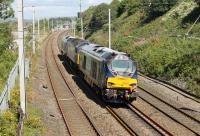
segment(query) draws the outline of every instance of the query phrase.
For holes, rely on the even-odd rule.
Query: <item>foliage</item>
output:
[[[16,61],[17,54],[15,52],[8,50],[9,51],[4,51],[0,56],[0,95],[2,90],[7,80],[9,74]]]
[[[5,135],[14,136],[16,135],[17,121],[17,116],[16,114],[11,112],[12,111],[7,111],[3,113],[0,115],[0,127],[1,125],[0,130],[0,135]]]
[[[162,15],[168,11],[176,4],[177,0],[151,0],[151,1],[147,7],[146,5],[146,9],[149,14],[149,16],[153,17],[157,17]]]
[[[0,135],[4,135],[15,136],[16,134],[18,119],[17,120],[18,116],[17,111],[18,111],[19,101],[19,91],[17,87],[15,88],[10,92],[12,92],[11,94],[10,109],[6,111],[1,114],[0,115]]]
[[[8,24],[6,24],[2,23],[1,25],[0,23],[0,38],[1,36],[0,41],[0,56],[3,52],[4,51],[9,48],[9,46],[11,43],[12,42],[11,29],[10,29]]]
[[[41,118],[40,116],[42,115],[38,115],[39,111],[33,108],[29,105],[28,110],[29,113],[27,118],[25,118],[24,123],[24,130],[23,135],[26,136],[38,135],[44,132],[44,130]]]
[[[195,0],[199,5],[200,5],[200,0]]]
[[[86,35],[88,35],[94,31],[94,28],[90,27],[89,26],[91,20],[93,15],[93,13],[96,7],[93,6],[89,8],[85,11],[84,10],[83,17],[83,28],[86,30],[83,30],[87,32],[85,33],[86,37],[88,36]],[[79,31],[81,31],[81,27],[80,20],[79,18],[77,21],[76,29]]]
[[[118,16],[122,15],[123,13],[127,11],[128,15],[131,15],[137,11],[143,9],[143,7],[142,7],[145,1],[141,0],[125,0],[121,1],[121,2],[118,8]]]
[[[117,18],[118,12],[118,8],[120,4],[119,0],[113,0],[110,5],[111,12],[111,16],[112,20],[116,18]]]
[[[12,0],[0,0],[0,19],[6,19],[13,16],[14,14],[14,12],[12,8],[11,7],[11,3],[14,1]]]
[[[103,4],[98,5],[95,9],[92,16],[91,20],[89,24],[89,28],[92,28],[96,30],[101,29],[104,24],[108,23],[108,13],[109,5],[103,3]]]

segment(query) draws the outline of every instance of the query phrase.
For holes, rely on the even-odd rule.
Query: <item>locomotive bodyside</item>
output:
[[[137,88],[137,73],[136,64],[124,53],[115,51],[98,45],[90,44],[92,45],[87,46],[83,46],[80,50],[79,55],[80,53],[80,62],[79,69],[83,72],[84,76],[84,78],[90,85],[91,86],[100,89],[100,91],[104,99],[109,102],[113,102],[117,103],[122,102],[125,100],[131,101],[135,100],[138,95]]]
[[[104,100],[109,102],[120,103],[124,102],[125,100],[132,101],[136,99],[138,95],[137,88],[138,81],[137,72],[137,66],[135,62],[131,60],[131,59],[126,53],[120,52],[95,44],[91,44],[87,41],[71,37],[68,37],[66,41],[66,37],[63,42],[64,44],[62,48],[65,55],[70,63],[73,67],[77,68],[80,74],[90,86],[94,88],[94,90],[101,94]]]

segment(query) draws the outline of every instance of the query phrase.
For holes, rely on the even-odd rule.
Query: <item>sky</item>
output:
[[[36,18],[42,18],[61,17],[72,17],[77,16],[77,12],[81,11],[80,10],[80,0],[24,0],[24,18],[27,19],[32,19],[32,10],[31,6],[33,5],[36,6],[35,10],[35,14]],[[113,0],[82,0],[82,6],[83,10],[85,10],[90,6],[99,5],[97,4],[104,3],[109,3]],[[17,17],[17,0],[14,0],[14,2],[12,5],[12,6],[15,11],[15,17]]]

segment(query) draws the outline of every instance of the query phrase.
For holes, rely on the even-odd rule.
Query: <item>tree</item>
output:
[[[143,3],[146,1],[142,0],[122,0],[118,8],[118,16],[119,16],[125,12],[127,11],[128,15],[131,15],[137,11],[140,10],[143,5]]]
[[[200,5],[200,0],[195,0],[197,3],[198,4]]]
[[[157,17],[162,15],[168,11],[176,4],[177,0],[150,0],[149,4],[146,9],[147,9],[147,11],[151,17]]]
[[[118,9],[120,4],[119,0],[113,0],[110,5],[111,11],[111,15],[112,19],[115,19],[116,18],[118,13]]]
[[[99,5],[98,5],[94,11],[90,22],[89,24],[89,28],[97,30],[101,28],[104,24],[108,23],[108,13],[109,5],[108,5],[104,3]]]
[[[125,0],[122,0],[120,3],[119,7],[118,8],[118,14],[117,15],[119,16],[125,12],[126,10],[127,2],[129,1]]]
[[[1,56],[2,52],[6,50],[9,46],[12,41],[11,32],[9,25],[5,23],[1,23],[0,26],[0,54]],[[12,16],[13,16],[13,11],[11,7],[11,4],[13,0],[0,0],[0,19],[4,19],[4,20]]]
[[[14,14],[14,12],[12,8],[11,7],[11,3],[14,1],[12,0],[0,0],[0,19],[4,19],[4,20],[8,18],[13,16]]]
[[[0,24],[0,54],[1,56],[2,52],[6,50],[9,46],[12,41],[11,32],[10,27],[9,29],[9,25],[4,23],[5,24]]]

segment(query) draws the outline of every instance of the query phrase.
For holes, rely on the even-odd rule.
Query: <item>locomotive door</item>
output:
[[[97,63],[94,61],[92,61],[92,71],[91,71],[92,73],[92,77],[95,79],[97,79]]]

